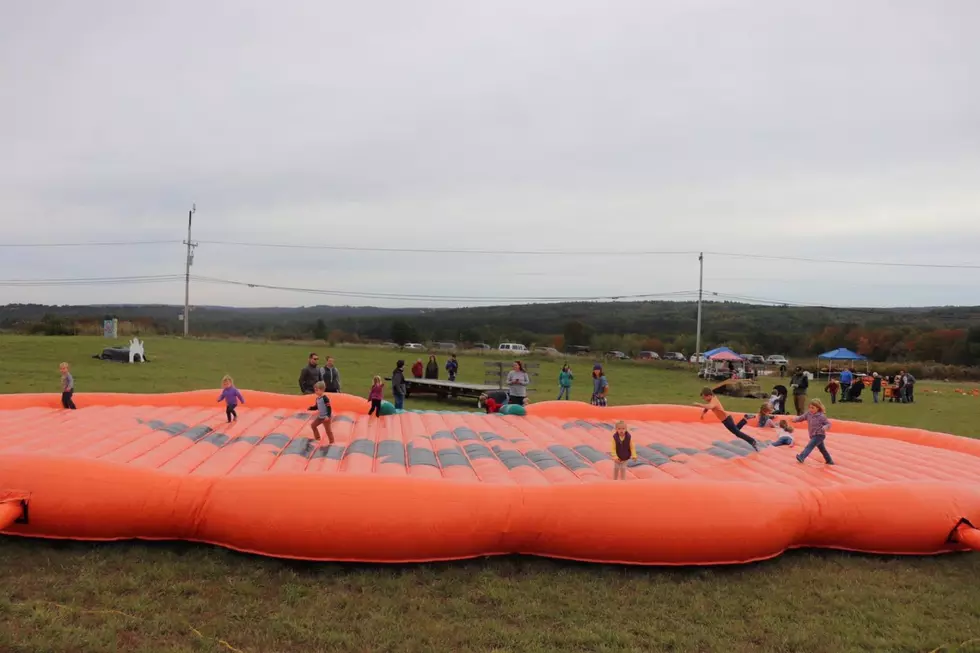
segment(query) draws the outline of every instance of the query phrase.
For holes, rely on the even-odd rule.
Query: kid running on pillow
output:
[[[236,408],[239,403],[244,404],[245,400],[238,389],[234,385],[233,378],[229,375],[225,375],[222,380],[222,391],[217,400],[219,402],[225,401],[226,405],[226,412],[227,422],[237,421],[237,415]]]
[[[825,413],[825,407],[819,399],[813,399],[809,405],[809,411],[798,417],[794,418],[792,422],[807,422],[810,439],[803,451],[795,457],[802,464],[815,447],[821,452],[827,465],[835,464],[825,445],[826,431],[830,429],[831,424]]]
[[[710,411],[720,420],[727,430],[740,439],[748,443],[758,452],[760,447],[755,439],[741,431],[739,426],[736,425],[732,417],[727,413],[714,393],[709,387],[704,387],[701,392],[701,396],[705,403],[694,403],[695,406],[702,408],[701,419]]]

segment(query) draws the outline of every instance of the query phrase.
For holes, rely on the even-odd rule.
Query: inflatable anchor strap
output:
[[[4,530],[15,523],[28,523],[28,494],[21,492],[0,491],[0,531]]]
[[[975,528],[967,519],[961,519],[957,525],[951,532],[948,541],[957,543],[975,551],[980,551],[980,529]]]

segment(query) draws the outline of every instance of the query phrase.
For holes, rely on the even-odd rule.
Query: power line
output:
[[[714,256],[735,258],[756,259],[775,260],[829,264],[859,265],[866,266],[912,268],[968,269],[980,269],[980,264],[951,264],[894,262],[829,259],[761,254],[751,254],[727,252],[704,252]]]
[[[769,305],[775,307],[811,308],[852,312],[877,313],[883,311],[893,310],[886,307],[853,307],[826,304],[797,302],[782,300],[753,297],[716,292],[711,292],[712,297],[716,297],[723,300],[746,304],[761,306]]]
[[[435,248],[382,247],[288,243],[270,243],[218,240],[199,240],[203,244],[259,248],[314,250],[364,252],[463,255],[541,256],[696,256],[701,252],[690,250],[520,250]],[[828,264],[918,268],[963,269],[980,269],[980,264],[964,263],[960,264],[920,263],[856,260],[830,259],[808,257],[716,251],[704,251],[705,255],[733,258],[789,261]]]
[[[204,283],[227,285],[339,297],[412,301],[457,302],[580,302],[610,300],[635,300],[657,298],[677,298],[696,295],[697,291],[692,290],[658,293],[593,295],[589,296],[547,296],[525,297],[502,296],[480,297],[459,295],[453,296],[410,293],[389,293],[296,287],[248,282],[210,277],[192,276],[192,280]]]
[[[197,243],[219,246],[283,249],[419,254],[498,256],[592,256],[615,257],[658,256],[695,256],[700,252],[692,250],[595,250],[571,249],[557,250],[477,249],[387,247],[375,247],[344,245],[323,245],[292,243],[276,243],[218,240],[201,240]],[[821,258],[784,255],[718,251],[704,251],[705,255],[739,259],[771,260],[820,264],[851,265],[874,267],[953,269],[980,270],[980,263],[928,263]],[[183,244],[183,240],[168,240],[101,241],[93,242],[23,243],[0,243],[0,248],[65,248],[139,246]]]
[[[183,241],[177,240],[145,240],[141,241],[116,241],[94,242],[71,242],[49,243],[0,243],[0,248],[60,248],[83,247],[104,247],[127,246],[136,246],[170,244],[179,244]]]
[[[162,283],[183,280],[183,275],[149,275],[145,276],[101,277],[75,278],[31,279],[12,279],[0,280],[0,286],[7,287],[60,287],[78,285],[135,285],[153,283]]]
[[[568,256],[580,255],[585,256],[650,256],[657,255],[672,256],[695,255],[696,251],[678,251],[670,250],[648,251],[613,250],[518,250],[514,249],[502,250],[475,249],[422,248],[372,247],[360,246],[272,243],[214,240],[198,240],[202,244],[262,248],[297,249],[338,251],[394,253],[443,254],[472,255],[501,255]]]

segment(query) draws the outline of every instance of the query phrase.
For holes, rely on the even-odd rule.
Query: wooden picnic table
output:
[[[454,398],[463,398],[478,399],[483,393],[500,390],[499,384],[485,384],[422,378],[405,377],[406,389],[406,398],[412,395],[433,394],[439,399]],[[391,381],[390,376],[385,379]]]

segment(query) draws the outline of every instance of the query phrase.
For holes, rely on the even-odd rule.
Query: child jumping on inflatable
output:
[[[631,460],[636,460],[637,456],[631,436],[624,421],[617,421],[615,427],[615,431],[612,437],[611,457],[612,457],[614,464],[613,480],[625,480],[627,463]]]
[[[744,415],[742,419],[736,424],[736,428],[740,429],[745,426],[749,425],[760,428],[776,428],[776,424],[773,417],[774,409],[770,403],[766,402],[761,405],[757,416],[749,414]],[[750,424],[752,419],[756,419],[756,423]]]
[[[368,415],[376,414],[379,418],[381,416],[380,411],[383,398],[383,393],[384,385],[380,376],[376,375],[373,380],[373,384],[370,390],[368,398],[371,404]]]
[[[803,464],[814,448],[818,448],[825,460],[826,464],[831,465],[835,464],[824,443],[826,438],[826,431],[830,429],[831,424],[825,413],[825,407],[819,399],[813,399],[809,405],[809,411],[798,417],[794,418],[792,422],[807,422],[810,439],[803,451],[796,456],[798,462]]]
[[[222,380],[222,391],[217,400],[220,404],[223,400],[226,404],[226,412],[227,422],[237,421],[237,415],[236,408],[239,403],[244,404],[245,400],[238,389],[234,385],[233,378],[229,375],[225,375]]]
[[[705,386],[701,392],[701,396],[705,403],[694,403],[695,406],[702,408],[701,419],[710,411],[720,420],[727,430],[740,439],[748,443],[758,452],[760,447],[755,439],[741,431],[740,427],[736,425],[733,419],[725,410],[711,388]]]
[[[332,412],[332,408],[329,397],[325,394],[326,384],[322,381],[318,381],[314,387],[314,391],[316,398],[316,408],[318,415],[311,424],[315,440],[320,443],[321,439],[318,429],[320,425],[323,425],[329,444],[334,444],[334,438],[331,424]]]
[[[61,401],[64,409],[76,410],[76,407],[73,401],[74,385],[74,381],[69,369],[69,364],[66,362],[62,362],[59,367],[61,374],[61,386],[62,390]]]
[[[794,427],[785,420],[780,420],[778,425],[779,431],[779,436],[771,445],[777,447],[782,446],[794,446],[794,441],[792,435],[794,431]]]

